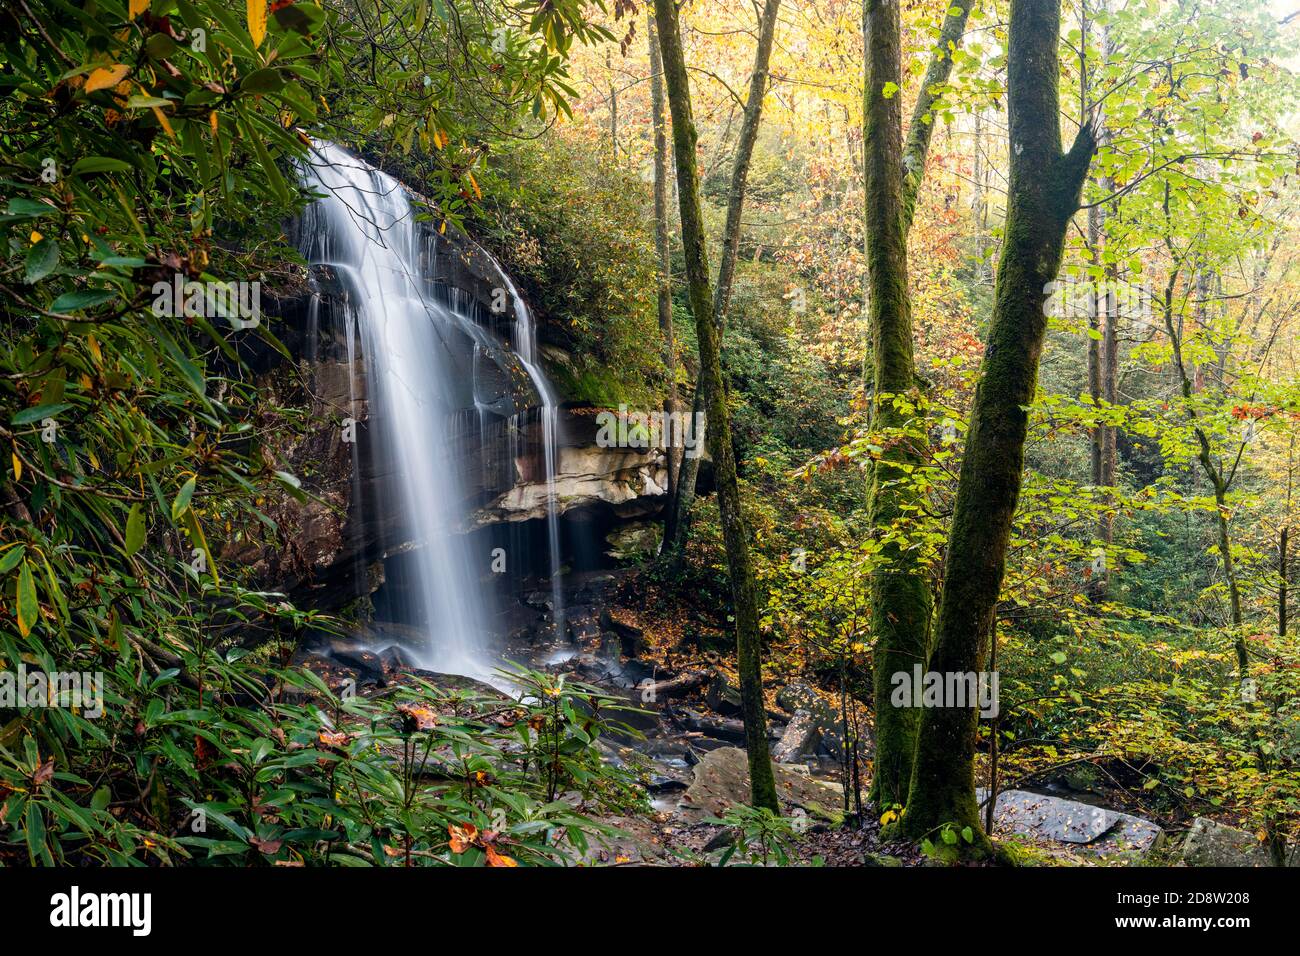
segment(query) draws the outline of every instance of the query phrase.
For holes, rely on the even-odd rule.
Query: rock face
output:
[[[1017,790],[1007,790],[998,795],[994,816],[995,830],[1019,834],[1033,838],[1071,844],[1078,850],[1099,856],[1124,855],[1142,857],[1162,844],[1165,834],[1160,827],[1140,817],[1061,798]],[[978,788],[977,800],[984,801],[987,791]]]
[[[1181,852],[1182,861],[1186,866],[1203,867],[1264,867],[1273,865],[1269,849],[1248,832],[1220,824],[1207,818],[1197,817],[1185,837]],[[1300,866],[1300,846],[1293,849],[1287,861],[1287,866]]]
[[[656,449],[647,451],[562,444],[559,450],[555,488],[561,513],[583,506],[608,505],[621,517],[629,518],[650,513],[657,509],[666,492],[667,470],[663,452]],[[473,524],[477,526],[503,521],[521,521],[546,518],[549,491],[544,475],[531,474],[521,469],[520,480],[476,512]]]
[[[268,502],[265,511],[279,526],[278,540],[250,535],[221,542],[223,558],[252,566],[266,589],[284,591],[300,606],[333,610],[374,592],[384,581],[384,558],[417,545],[404,539],[403,520],[392,497],[379,493],[394,465],[380,460],[370,436],[371,421],[362,337],[349,332],[346,289],[328,265],[311,270],[311,288],[270,304],[275,332],[293,357],[290,362],[250,338],[248,361],[259,372],[259,386],[281,406],[298,410],[302,417],[277,430],[278,441],[266,464],[299,477],[309,497]],[[546,518],[548,491],[543,461],[541,403],[529,375],[514,351],[514,315],[499,310],[500,291],[509,284],[492,258],[465,235],[436,236],[426,253],[434,300],[463,318],[447,323],[440,342],[466,374],[454,383],[456,411],[451,420],[467,520],[459,533]],[[556,490],[561,512],[597,513],[602,527],[656,513],[666,494],[666,459],[661,449],[598,448],[594,409],[563,411],[558,430]]]
[[[750,787],[747,758],[744,750],[736,747],[722,747],[708,752],[694,769],[694,780],[687,789],[680,807],[680,813],[688,820],[695,822],[711,817],[721,816],[730,806],[749,803]],[[837,819],[842,805],[842,791],[836,784],[817,780],[788,766],[777,764],[774,768],[778,795],[786,809],[801,808],[810,815],[828,819]]]

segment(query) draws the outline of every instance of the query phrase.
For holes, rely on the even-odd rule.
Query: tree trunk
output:
[[[1010,164],[1006,226],[997,275],[992,323],[973,406],[954,508],[936,640],[928,669],[943,675],[981,671],[987,659],[1013,518],[1021,487],[1025,436],[1046,326],[1045,289],[1059,271],[1067,225],[1076,210],[1095,145],[1090,123],[1086,121],[1069,152],[1062,154],[1058,100],[1060,0],[1011,0],[1008,38],[1008,97]],[[977,811],[973,776],[978,719],[975,707],[930,707],[922,711],[911,786],[900,831],[912,840],[933,837],[943,826],[969,827],[974,838],[957,840],[959,854],[981,856],[992,850]]]
[[[1278,636],[1283,637],[1287,636],[1288,616],[1287,612],[1288,594],[1288,542],[1289,530],[1288,526],[1283,526],[1280,532],[1279,545],[1279,576],[1278,599]]]
[[[667,187],[670,158],[667,136],[662,61],[653,15],[648,13],[648,39],[651,79],[654,151],[654,175],[653,194],[658,264],[658,290],[657,297],[658,319],[663,342],[663,358],[667,380],[667,388],[664,401],[665,422],[670,420],[680,407],[677,379],[678,372],[671,292],[671,253]],[[685,450],[673,441],[665,451],[668,477],[664,537],[666,542],[671,534],[670,524],[675,513],[672,504],[677,495],[678,479]]]
[[[907,239],[934,124],[930,111],[953,66],[949,44],[960,41],[973,0],[961,0],[943,23],[938,49],[927,70],[904,148],[902,122],[901,18],[898,0],[864,0],[863,21],[865,66],[863,91],[865,227],[872,355],[872,430],[901,430],[909,417],[897,410],[892,397],[914,393],[918,386],[914,365],[912,320],[908,276]],[[869,510],[873,535],[888,542],[881,551],[882,565],[870,580],[871,631],[874,636],[873,677],[876,720],[873,797],[878,807],[889,807],[906,801],[919,713],[914,707],[893,705],[893,674],[910,674],[914,664],[925,664],[933,601],[930,580],[912,552],[897,541],[916,512],[917,491],[908,484],[908,475],[923,462],[924,449],[911,440],[890,440],[872,469]]]
[[[689,84],[674,0],[655,0],[655,10],[670,108],[689,301],[695,321],[699,346],[703,398],[707,414],[707,439],[717,477],[717,493],[734,607],[739,678],[753,806],[780,812],[768,744],[762,686],[757,600],[746,529],[741,508],[720,357],[720,335],[715,316],[704,237],[697,160],[697,133],[692,112]],[[775,0],[768,7],[775,10]]]
[[[894,396],[912,394],[916,389],[907,260],[904,167],[899,161],[902,148],[901,63],[901,24],[898,0],[865,0],[863,23],[866,64],[864,92],[864,150],[865,218],[873,366],[873,431],[903,428],[907,417],[895,408]],[[929,581],[906,549],[892,542],[882,550],[882,566],[873,573],[870,583],[871,632],[874,636],[873,675],[876,722],[876,750],[873,795],[878,807],[889,807],[906,801],[919,712],[911,706],[895,707],[892,701],[894,673],[910,674],[914,664],[925,664],[932,599]],[[903,528],[916,494],[907,484],[907,474],[922,462],[922,450],[909,440],[884,440],[885,450],[872,468],[869,511],[873,534],[890,542]]]
[[[747,179],[761,119],[761,112],[769,75],[768,69],[780,0],[766,0],[758,26],[759,36],[739,140],[734,157],[717,284],[713,294],[713,313],[720,335],[725,325],[725,315],[729,304],[740,238],[741,220]],[[668,502],[669,514],[665,524],[665,536],[661,551],[674,562],[679,561],[684,550],[690,508],[694,501],[700,461],[699,455],[683,461],[676,496]],[[691,420],[703,409],[703,368],[696,384]]]

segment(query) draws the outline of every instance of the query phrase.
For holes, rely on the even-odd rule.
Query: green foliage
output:
[[[612,406],[624,402],[635,408],[659,405],[665,374],[655,305],[657,280],[649,186],[626,169],[611,167],[596,137],[565,128],[541,137],[508,142],[493,150],[483,177],[484,192],[483,213],[475,222],[488,245],[496,250],[539,314],[541,338],[569,353],[567,361],[547,364],[565,398]]]
[[[756,808],[743,805],[733,805],[719,818],[709,818],[702,822],[729,827],[731,840],[718,857],[718,866],[725,866],[733,860],[743,865],[760,866],[787,866],[797,861],[795,842],[796,828],[791,818],[783,817],[767,808]]]
[[[250,571],[227,558],[227,543],[278,547],[280,531],[265,502],[308,495],[276,459],[275,433],[300,416],[257,387],[245,359],[270,351],[288,354],[270,329],[270,318],[168,309],[155,284],[259,282],[279,292],[299,290],[305,274],[279,231],[304,200],[291,171],[318,129],[374,145],[388,130],[449,157],[430,189],[457,215],[475,182],[454,135],[467,135],[465,86],[443,63],[428,97],[411,96],[415,77],[390,68],[401,23],[419,35],[408,54],[457,47],[479,66],[500,62],[497,116],[564,109],[563,53],[599,35],[575,0],[503,8],[510,55],[499,58],[486,42],[493,25],[420,0],[364,9],[345,3],[247,4],[246,14],[214,0],[105,0],[86,8],[51,0],[0,14],[0,141],[6,202],[0,213],[0,438],[6,448],[0,495],[0,673],[78,676],[87,699],[0,697],[0,861],[51,864],[251,863],[476,862],[509,853],[521,862],[557,861],[582,850],[588,825],[567,800],[630,802],[622,777],[595,755],[612,702],[577,685],[557,693],[545,706],[453,699],[424,687],[375,701],[338,701],[313,673],[286,665],[301,632],[331,623],[250,587]],[[433,784],[424,775],[435,763],[446,774]],[[453,826],[466,840],[451,851]]]

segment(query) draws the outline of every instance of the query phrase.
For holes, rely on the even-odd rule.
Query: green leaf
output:
[[[29,249],[25,262],[25,268],[24,281],[28,284],[34,284],[52,272],[58,263],[60,250],[57,242],[48,238],[43,238]]]
[[[23,561],[19,575],[17,586],[17,618],[19,630],[22,637],[28,636],[39,617],[39,603],[30,565],[27,561]]]
[[[78,160],[72,167],[72,175],[80,175],[92,173],[124,171],[129,171],[133,167],[128,163],[119,159],[100,156],[91,156]],[[163,34],[155,34],[155,36],[166,36]]]
[[[103,289],[81,289],[62,294],[51,304],[51,311],[65,313],[93,307],[116,298],[118,294],[114,291]]]
[[[181,488],[171,506],[171,513],[174,520],[179,518],[188,510],[196,485],[196,478],[192,475]]]
[[[143,511],[141,504],[137,503],[132,506],[128,515],[125,530],[125,545],[127,556],[133,555],[139,550],[143,543],[146,529]]]
[[[5,574],[12,570],[24,556],[25,552],[25,548],[22,544],[17,544],[12,546],[0,556],[0,574]]]
[[[35,406],[21,410],[12,417],[11,424],[16,426],[29,424],[41,421],[45,418],[54,416],[71,407],[68,403],[60,403]]]
[[[15,197],[8,202],[6,213],[11,216],[25,218],[35,218],[54,214],[58,211],[49,204],[23,197]]]
[[[252,94],[263,94],[278,91],[284,86],[284,80],[279,70],[272,68],[262,68],[247,75],[240,81],[239,88],[240,92]]]

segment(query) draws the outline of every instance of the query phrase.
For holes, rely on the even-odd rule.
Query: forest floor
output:
[[[558,633],[543,592],[525,596],[523,605],[537,612],[531,626],[518,630],[502,656],[597,686],[636,709],[626,716],[643,737],[601,742],[606,761],[633,771],[643,791],[640,806],[594,811],[594,818],[619,833],[598,840],[580,861],[590,865],[704,865],[719,862],[738,829],[712,822],[749,796],[735,676],[725,645],[725,633],[712,612],[672,599],[635,571],[579,576],[565,596],[565,633]],[[845,809],[855,805],[852,789],[845,800],[843,726],[835,688],[823,686],[795,654],[782,651],[770,655],[765,674],[770,736],[778,750],[798,711],[808,707],[820,713],[818,731],[776,765],[784,812],[801,825],[783,836],[790,863],[844,866],[916,866],[932,862],[916,847],[882,841],[876,813],[865,803],[870,771],[870,716],[860,704],[855,712],[862,725],[860,756],[863,820]],[[467,679],[416,670],[393,649],[380,654],[335,646],[328,653],[307,653],[302,660],[333,684],[355,678],[362,694],[418,676],[448,687],[476,686],[490,694],[494,689]],[[1133,865],[1130,856],[1107,858],[1082,847],[1001,827],[994,836],[1015,846],[1019,859],[1037,865]],[[663,695],[646,701],[646,684],[665,689]],[[761,851],[750,850],[745,861],[762,863]],[[1154,853],[1140,862],[1151,864],[1163,858]]]

